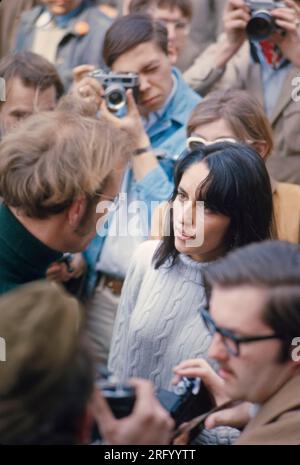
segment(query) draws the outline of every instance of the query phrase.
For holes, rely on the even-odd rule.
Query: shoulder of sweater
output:
[[[132,262],[133,263],[140,268],[145,270],[149,267],[151,266],[153,256],[160,242],[161,241],[155,240],[147,240],[139,245],[133,255]]]

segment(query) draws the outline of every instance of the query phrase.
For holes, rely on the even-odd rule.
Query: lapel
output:
[[[254,97],[260,102],[264,105],[264,95],[261,74],[261,69],[259,63],[253,63],[250,64],[246,78],[247,85],[247,89],[253,97]]]
[[[300,408],[300,375],[296,375],[291,379],[263,405],[254,418],[250,421],[245,430],[247,433],[260,426],[265,425],[273,421],[285,412],[289,411],[296,408]]]
[[[284,108],[288,105],[292,98],[292,81],[295,77],[299,77],[299,69],[294,66],[292,66],[289,70],[285,78],[281,92],[272,114],[270,120],[271,125],[273,125],[280,115]]]

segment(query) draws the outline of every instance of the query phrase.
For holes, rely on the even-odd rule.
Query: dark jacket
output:
[[[65,29],[65,33],[58,46],[55,63],[54,63],[63,81],[66,91],[72,82],[72,69],[77,66],[83,64],[91,64],[97,67],[105,67],[102,57],[102,50],[104,37],[107,30],[111,24],[111,20],[106,16],[100,12],[99,7],[93,6],[93,2],[89,0],[83,0],[83,8],[78,15],[70,19],[68,26]],[[39,17],[45,10],[45,6],[39,6],[31,10],[22,14],[17,34],[15,47],[15,51],[32,50],[35,31],[35,25]],[[85,28],[77,27],[84,24]]]

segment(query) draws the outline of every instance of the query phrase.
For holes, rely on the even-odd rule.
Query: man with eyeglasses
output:
[[[98,120],[92,116],[94,108],[70,97],[65,97],[65,106],[59,106],[57,110],[30,116],[2,139],[0,146],[0,194],[3,198],[3,202],[0,206],[0,294],[26,283],[45,278],[50,264],[63,261],[63,252],[77,253],[85,249],[105,220],[108,206],[119,191],[125,165],[128,161],[129,153],[128,140],[124,133],[105,120]],[[76,277],[71,270],[70,277]]]
[[[205,424],[209,428],[225,424],[241,427],[248,423],[236,444],[300,444],[300,359],[299,355],[300,317],[300,247],[286,242],[272,241],[264,243],[251,245],[231,253],[224,259],[209,266],[205,272],[205,280],[210,291],[209,311],[201,309],[200,314],[212,336],[212,340],[208,356],[218,362],[219,370],[217,376],[204,360],[187,360],[174,369],[178,376],[199,376],[211,391],[218,405],[228,400],[248,402],[232,409],[223,410],[208,417]]]

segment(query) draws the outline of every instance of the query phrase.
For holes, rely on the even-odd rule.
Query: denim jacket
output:
[[[186,125],[192,110],[198,104],[201,99],[194,91],[190,89],[183,79],[181,73],[175,68],[171,71],[177,82],[177,88],[175,94],[167,106],[162,116],[147,132],[150,139],[152,148],[159,162],[159,166],[151,171],[142,179],[136,182],[131,171],[131,179],[130,190],[136,190],[138,199],[143,201],[150,205],[151,201],[157,201],[161,202],[170,198],[173,190],[173,172],[176,159],[186,147]],[[85,258],[88,264],[87,295],[91,295],[95,286],[97,276],[96,269],[96,263],[98,262],[105,239],[97,235],[84,253]],[[149,218],[149,230],[150,228],[151,218]]]

